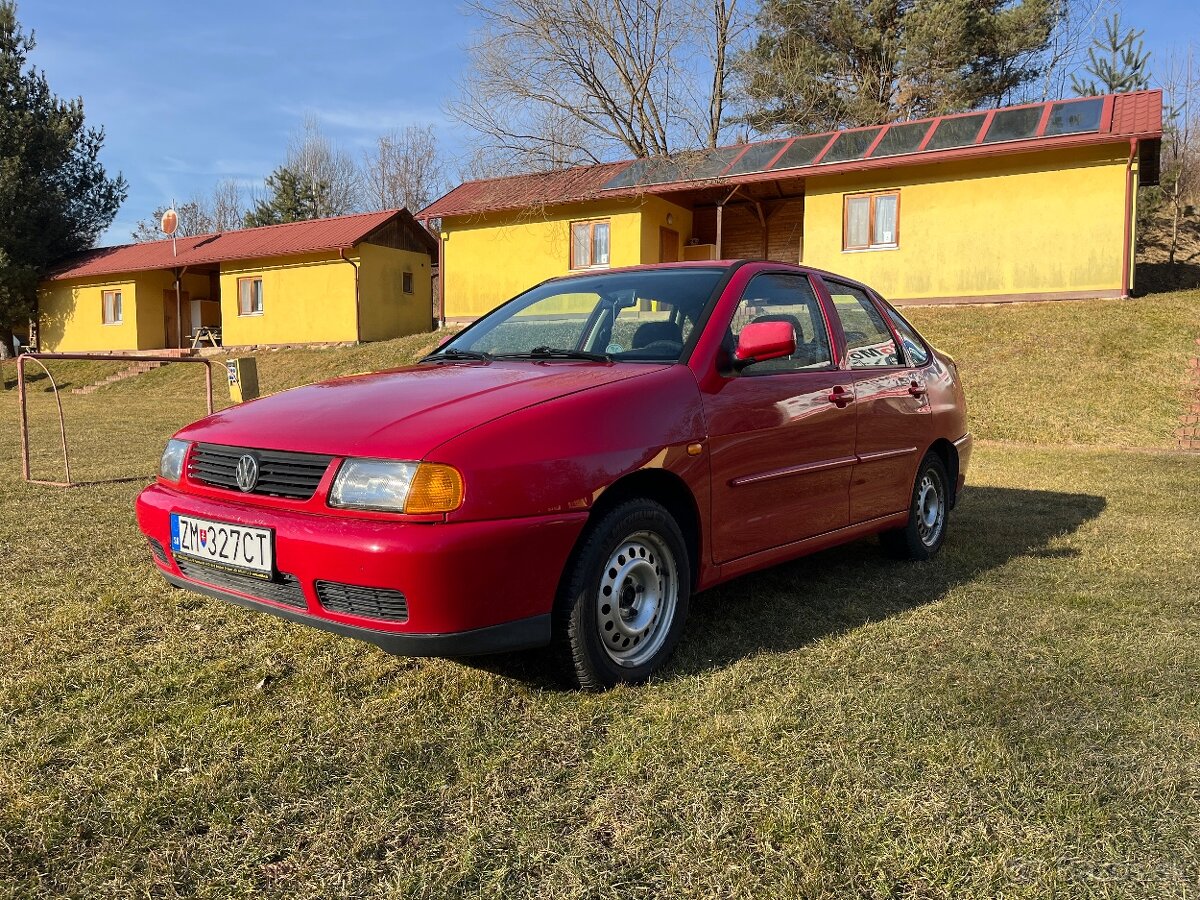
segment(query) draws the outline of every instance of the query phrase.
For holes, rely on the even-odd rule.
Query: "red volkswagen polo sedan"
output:
[[[924,560],[938,551],[967,469],[971,446],[957,369],[869,288],[839,276],[784,264],[741,261],[661,265],[564,277],[540,284],[473,323],[416,366],[301,387],[220,412],[183,429],[167,444],[158,480],[138,497],[137,514],[161,573],[174,585],[366,641],[398,654],[461,656],[550,645],[567,678],[585,689],[644,680],[665,662],[682,633],[691,595],[722,581],[875,532],[889,552]]]

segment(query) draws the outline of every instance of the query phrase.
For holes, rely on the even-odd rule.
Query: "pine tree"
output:
[[[319,198],[323,195],[322,187],[285,165],[278,168],[266,180],[268,195],[264,198],[255,201],[254,208],[246,213],[245,224],[248,228],[314,219],[320,216]]]
[[[123,177],[110,178],[98,160],[104,137],[103,129],[86,127],[82,99],[62,100],[52,93],[44,73],[28,65],[28,55],[35,45],[34,35],[22,32],[12,0],[0,0],[0,357],[11,355],[13,326],[35,314],[37,285],[54,261],[68,254],[90,248],[113,220],[128,191]]]
[[[759,35],[755,44],[737,58],[747,100],[744,121],[760,131],[813,132],[956,112],[998,102],[1041,74],[1039,56],[1046,47],[1066,0],[762,0],[757,17]]]
[[[1072,74],[1072,90],[1079,96],[1094,96],[1102,94],[1121,93],[1145,89],[1149,84],[1149,68],[1150,52],[1144,51],[1143,32],[1130,28],[1122,35],[1118,14],[1114,14],[1111,20],[1106,21],[1106,32],[1103,38],[1096,39],[1088,52],[1089,60],[1083,71],[1092,77],[1084,79]]]

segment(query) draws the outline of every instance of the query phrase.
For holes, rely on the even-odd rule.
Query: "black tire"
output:
[[[691,595],[690,564],[685,540],[675,520],[663,506],[650,500],[637,499],[623,502],[588,527],[564,574],[554,614],[552,651],[561,677],[569,685],[586,690],[604,690],[619,684],[643,683],[668,660],[682,634]]]
[[[917,470],[910,505],[908,523],[902,528],[881,533],[880,538],[884,551],[897,558],[921,561],[930,559],[939,551],[945,539],[948,523],[949,501],[949,485],[947,472],[941,458],[931,451],[925,456]],[[936,510],[931,507],[936,502]]]

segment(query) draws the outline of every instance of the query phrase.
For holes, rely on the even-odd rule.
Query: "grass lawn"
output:
[[[932,343],[951,352],[961,364],[975,433],[985,439],[1045,444],[1077,444],[1122,447],[1174,447],[1183,398],[1187,360],[1200,352],[1200,290],[1128,300],[1018,304],[993,307],[911,308],[904,311]]]
[[[864,541],[729,583],[697,598],[684,640],[668,672],[648,686],[593,696],[561,692],[543,681],[535,659],[518,657],[477,665],[390,657],[373,648],[168,588],[155,573],[131,515],[136,482],[56,490],[20,482],[14,434],[0,453],[0,867],[0,896],[15,897],[512,897],[1194,897],[1200,894],[1200,525],[1200,456],[1121,449],[1170,446],[1185,359],[1200,331],[1196,294],[1137,302],[917,310],[912,318],[963,366],[980,446],[943,555],[929,564],[893,563]],[[169,430],[198,413],[198,374],[181,365],[65,402],[88,478],[148,472]],[[392,363],[420,350],[414,341],[345,351],[288,351],[263,358],[263,383],[271,387]],[[47,393],[34,392],[39,472],[55,475]],[[15,423],[15,391],[6,387],[0,421]]]

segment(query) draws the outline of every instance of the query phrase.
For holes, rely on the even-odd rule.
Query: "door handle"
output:
[[[915,398],[920,398],[926,395],[927,391],[926,387],[918,381],[912,380],[908,388],[908,392]]]
[[[840,409],[843,409],[855,399],[853,392],[849,392],[843,387],[839,385],[834,387],[831,392],[827,397],[828,402],[832,403]]]

